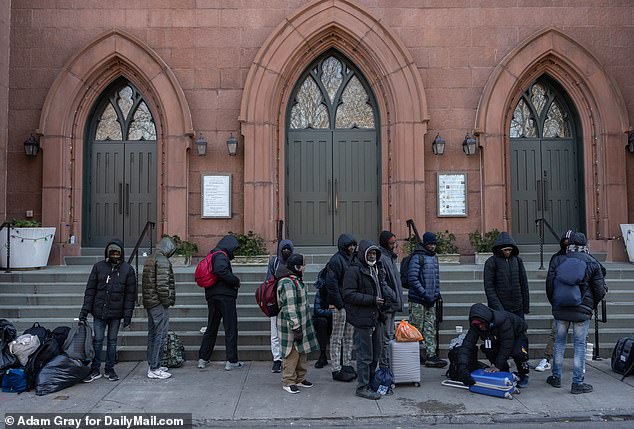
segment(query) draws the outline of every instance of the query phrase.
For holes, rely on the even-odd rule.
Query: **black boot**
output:
[[[328,365],[328,361],[326,356],[326,352],[322,350],[318,359],[314,365],[315,368],[323,368],[323,367]]]

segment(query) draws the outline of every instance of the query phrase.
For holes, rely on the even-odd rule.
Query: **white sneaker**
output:
[[[172,374],[171,374],[167,372],[163,371],[159,368],[160,369],[154,370],[148,369],[148,373],[147,374],[148,378],[153,379],[165,379],[170,378]]]
[[[199,369],[203,369],[207,367],[210,363],[211,362],[203,359],[199,359],[198,362],[197,368]]]
[[[234,369],[242,368],[244,365],[244,363],[242,362],[238,362],[232,363],[228,361],[227,360],[224,368],[226,371],[230,371]]]
[[[168,368],[166,367],[160,366],[162,367],[159,367],[160,370],[164,372],[168,372]]]
[[[547,370],[550,370],[552,366],[551,365],[548,359],[544,358],[539,363],[535,368],[535,370],[539,372],[543,372]]]

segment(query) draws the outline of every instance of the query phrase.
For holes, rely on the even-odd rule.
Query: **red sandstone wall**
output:
[[[8,103],[9,81],[9,55],[11,10],[11,6],[10,2],[2,2],[0,6],[0,223],[6,219],[7,207],[7,202],[6,198],[7,194],[6,180],[7,174],[7,145],[8,123]]]
[[[185,92],[191,111],[195,130],[203,132],[209,141],[208,155],[202,159],[190,153],[190,237],[206,246],[228,230],[242,230],[242,157],[227,157],[225,142],[230,133],[239,129],[238,112],[246,75],[259,48],[277,25],[307,2],[296,0],[114,0],[106,2],[98,0],[19,0],[11,5],[11,50],[8,131],[8,161],[11,168],[7,186],[8,217],[22,217],[25,210],[32,209],[38,218],[41,213],[41,156],[34,160],[25,158],[21,142],[37,127],[44,98],[64,63],[97,36],[114,27],[120,28],[138,37],[154,49],[174,71]],[[365,0],[361,2],[401,39],[412,55],[420,72],[428,99],[430,122],[426,138],[427,224],[419,229],[440,230],[449,229],[459,235],[459,247],[468,248],[467,234],[480,226],[480,183],[477,157],[466,157],[460,148],[465,132],[473,128],[478,100],[489,75],[502,58],[523,40],[540,29],[553,25],[582,44],[603,63],[623,94],[633,125],[634,119],[634,6],[630,0],[561,0],[473,0],[469,2],[442,0]],[[200,220],[200,172],[221,171],[233,173],[233,220],[212,222]],[[469,219],[440,219],[436,217],[436,170],[463,170],[469,173]],[[448,142],[444,157],[433,157],[430,144],[438,131]],[[634,168],[628,168],[628,199],[634,202]],[[5,55],[0,55],[0,108],[4,83],[2,71]],[[0,112],[0,138],[6,128]],[[630,222],[634,222],[633,202],[629,207]],[[0,10],[0,20],[9,15]],[[0,179],[0,196],[5,194]],[[629,166],[634,162],[626,152]],[[0,34],[0,50],[5,39]]]

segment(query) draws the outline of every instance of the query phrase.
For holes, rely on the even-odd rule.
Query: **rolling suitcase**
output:
[[[467,389],[471,392],[491,396],[510,399],[514,399],[512,395],[519,392],[517,385],[517,378],[513,373],[507,372],[496,372],[488,373],[481,369],[477,369],[471,373],[471,376],[477,383],[471,386],[467,386],[460,382],[451,380],[444,380],[441,385],[452,387]]]
[[[405,383],[413,383],[416,387],[420,386],[421,375],[420,368],[420,354],[418,342],[398,342],[393,340],[390,342],[391,356],[391,365],[394,376],[394,384]]]

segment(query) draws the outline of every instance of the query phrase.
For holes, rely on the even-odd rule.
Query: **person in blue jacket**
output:
[[[329,343],[332,330],[332,311],[326,306],[322,306],[321,290],[317,290],[315,294],[313,309],[313,323],[317,336],[320,352],[319,359],[314,363],[315,368],[322,368],[328,365],[326,350]]]

